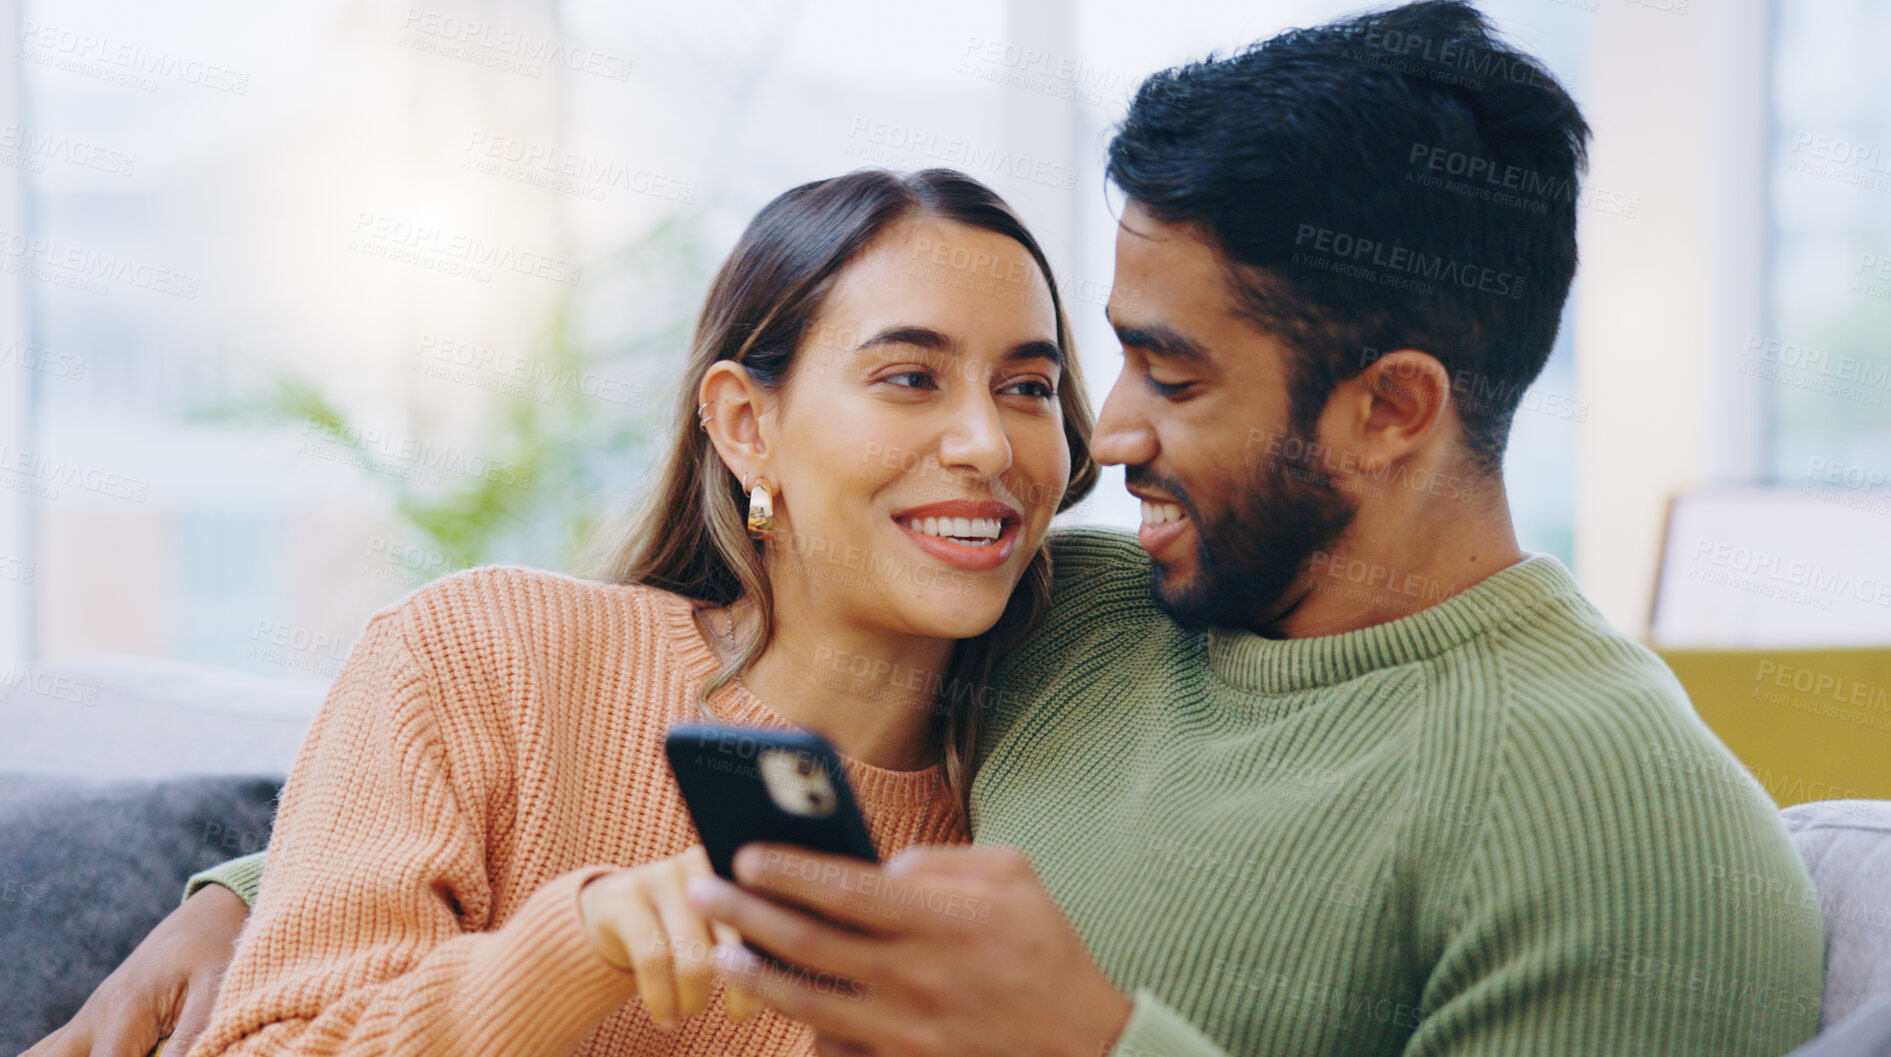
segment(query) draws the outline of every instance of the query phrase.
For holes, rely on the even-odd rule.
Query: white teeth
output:
[[[1181,507],[1177,504],[1155,503],[1146,500],[1141,502],[1141,517],[1144,524],[1159,525],[1182,519],[1184,515]]]
[[[904,523],[913,530],[928,535],[953,539],[957,542],[980,546],[995,542],[1002,534],[1003,523],[999,518],[940,518],[928,517],[907,519]]]

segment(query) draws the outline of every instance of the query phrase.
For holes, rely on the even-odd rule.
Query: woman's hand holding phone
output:
[[[730,926],[709,921],[687,904],[684,891],[691,878],[714,876],[704,846],[697,845],[675,857],[617,871],[593,879],[581,889],[580,904],[587,935],[594,950],[609,963],[635,974],[640,995],[655,1024],[666,1031],[707,1009],[717,979],[712,960],[717,942],[738,947],[742,940]],[[746,1019],[757,1011],[760,1003],[750,994],[731,988],[723,995],[727,1014],[733,1020]]]

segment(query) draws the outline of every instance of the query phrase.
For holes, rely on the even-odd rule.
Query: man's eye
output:
[[[1180,395],[1189,388],[1192,383],[1188,382],[1170,383],[1161,382],[1151,375],[1145,375],[1147,383],[1154,392],[1162,396],[1172,398]]]

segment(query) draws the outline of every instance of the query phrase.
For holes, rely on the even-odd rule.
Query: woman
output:
[[[709,870],[660,752],[666,727],[706,713],[725,722],[814,728],[839,748],[882,856],[911,844],[967,841],[963,801],[989,665],[1047,606],[1050,565],[1041,547],[1052,516],[1094,485],[1086,405],[1049,263],[1012,212],[982,184],[947,170],[901,176],[871,170],[800,186],[775,199],[754,219],[713,282],[686,370],[676,432],[645,516],[606,551],[595,581],[506,566],[475,569],[431,584],[371,617],[304,743],[282,797],[263,890],[194,1055],[267,1053],[792,1054],[812,1048],[807,1030],[714,983],[711,929],[682,901],[683,882]]]

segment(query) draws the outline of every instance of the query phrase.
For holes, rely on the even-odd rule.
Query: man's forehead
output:
[[[1132,204],[1119,220],[1116,248],[1116,285],[1162,295],[1164,300],[1190,300],[1198,311],[1209,303],[1230,308],[1229,264],[1214,242],[1196,224],[1165,221]]]
[[[1225,259],[1189,225],[1168,224],[1142,211],[1133,215],[1127,210],[1119,225],[1116,268],[1107,318],[1117,330],[1163,325],[1189,332],[1214,325],[1224,316],[1237,315],[1238,305]]]
[[[1119,246],[1124,239],[1139,239],[1147,242],[1160,243],[1181,241],[1202,242],[1192,226],[1175,224],[1162,220],[1149,211],[1140,201],[1130,199],[1118,219],[1118,232]]]

